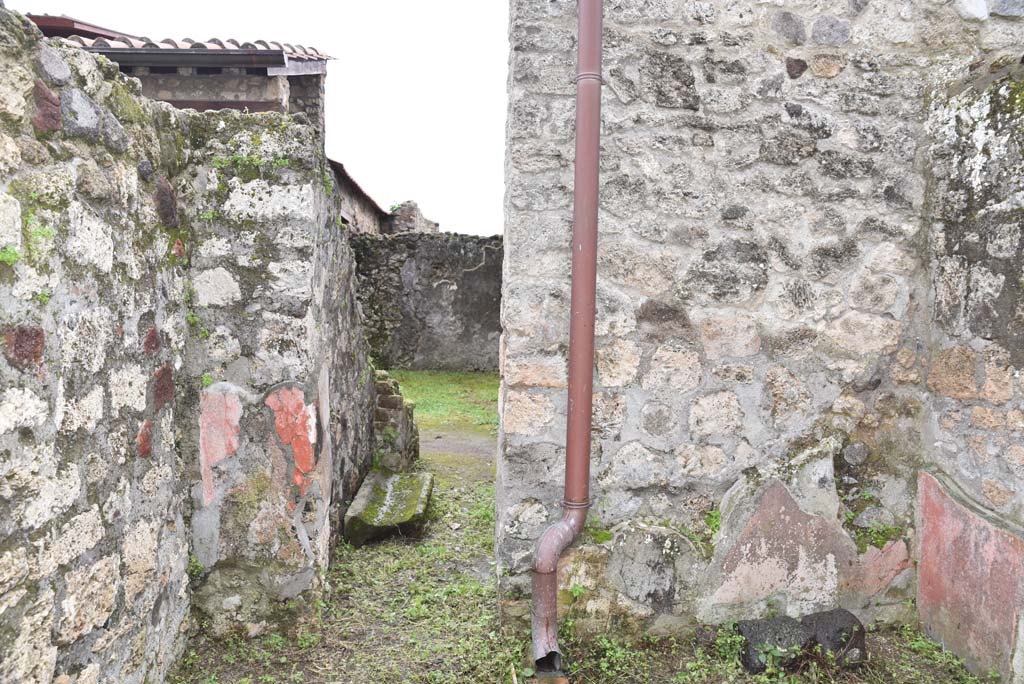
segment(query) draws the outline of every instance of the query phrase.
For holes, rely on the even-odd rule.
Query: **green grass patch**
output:
[[[498,426],[498,413],[497,408],[500,379],[497,373],[489,372],[405,371],[396,369],[389,374],[399,382],[403,396],[416,404],[415,418],[422,431],[464,429],[486,434],[496,434]]]

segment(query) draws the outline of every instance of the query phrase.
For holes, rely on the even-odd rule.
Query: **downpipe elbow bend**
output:
[[[560,672],[562,664],[561,652],[557,642],[558,632],[557,603],[557,565],[565,549],[569,547],[582,530],[587,516],[588,507],[574,507],[566,510],[561,520],[548,527],[539,539],[536,547],[532,580],[532,604],[531,609],[534,661],[538,672]]]

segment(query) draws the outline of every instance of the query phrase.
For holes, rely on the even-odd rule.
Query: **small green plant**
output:
[[[42,256],[46,242],[52,239],[55,234],[54,230],[50,227],[43,224],[34,212],[30,212],[25,219],[26,224],[28,228],[28,236],[27,245],[29,256],[36,259]]]
[[[217,209],[213,208],[204,211],[200,213],[200,218],[205,221],[212,221],[216,219],[218,215]]]
[[[209,387],[214,384],[214,377],[209,373],[205,373],[201,379],[202,387],[205,388]]]
[[[205,572],[205,567],[194,554],[190,554],[188,559],[187,572],[188,576],[194,581],[195,581],[201,578]]]
[[[719,533],[721,525],[721,511],[717,509],[711,509],[705,516],[705,522],[712,537],[715,537]]]
[[[51,300],[52,294],[49,289],[45,289],[33,295],[37,302],[44,306],[48,304]]]
[[[584,527],[584,532],[592,539],[594,543],[603,544],[611,541],[614,535],[611,531],[602,527],[600,522],[596,517],[590,516],[587,520]]]
[[[299,633],[297,641],[299,648],[306,649],[314,647],[320,643],[321,639],[320,634],[303,630]]]
[[[198,316],[192,311],[188,311],[185,316],[187,324],[191,327],[199,327],[201,322]]]
[[[583,596],[586,592],[586,588],[581,585],[574,583],[570,589],[570,593],[574,600],[577,600]]]
[[[8,266],[13,266],[20,260],[21,256],[17,249],[9,246],[4,246],[0,251],[0,263],[6,264]]]
[[[286,644],[285,638],[279,634],[271,634],[264,638],[263,643],[267,650],[276,651],[282,650]]]
[[[390,207],[389,209],[389,213],[392,214],[397,214],[398,212],[401,208],[401,204],[397,203],[393,203]]]

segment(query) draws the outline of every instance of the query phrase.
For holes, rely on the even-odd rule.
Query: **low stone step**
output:
[[[356,547],[368,542],[386,537],[395,533],[413,529],[423,524],[433,487],[433,475],[429,473],[387,473],[374,471],[366,477],[345,517],[345,538]]]

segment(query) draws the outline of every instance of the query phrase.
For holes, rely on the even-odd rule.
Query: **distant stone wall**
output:
[[[1018,84],[983,85],[1020,58],[1024,5],[1009,1],[948,2],[615,0],[606,4],[603,136],[591,529],[569,552],[560,569],[562,588],[585,587],[576,626],[604,629],[611,618],[639,622],[652,631],[675,631],[705,621],[847,607],[867,622],[913,620],[916,597],[931,629],[955,643],[976,667],[1024,677],[1019,617],[1024,611],[1021,576],[983,567],[1017,564],[1023,483],[1015,469],[1020,365],[1020,180]],[[564,453],[573,142],[575,2],[513,0],[507,175],[497,550],[503,613],[511,618],[528,616],[529,570],[536,537],[558,515]],[[928,564],[957,546],[991,553],[967,565],[963,551],[944,571],[966,568],[964,580],[926,574]],[[960,539],[942,539],[935,514],[979,519]],[[948,85],[980,80],[979,90],[950,98]],[[939,494],[946,486],[974,503],[948,505]],[[990,628],[1000,636],[988,648],[982,635]],[[928,507],[917,499],[918,487],[929,487]]]
[[[392,233],[414,232],[421,233],[437,233],[440,227],[438,223],[428,219],[423,215],[416,202],[407,201],[392,210],[390,221],[387,232]]]
[[[390,229],[390,217],[382,212],[375,202],[345,174],[334,172],[332,177],[337,185],[338,210],[348,224],[347,228],[356,233],[365,233],[375,235],[380,235],[388,233]]]
[[[354,236],[353,242],[359,273],[359,296],[370,346],[377,365],[383,368],[466,370],[496,370],[498,365],[499,311],[501,294],[502,238],[448,234],[401,233],[393,236]]]
[[[182,647],[191,607],[200,608],[218,633],[235,628],[256,634],[287,614],[283,602],[317,586],[347,506],[374,456],[375,383],[355,301],[355,266],[316,128],[276,114],[188,113],[139,97],[139,85],[103,58],[45,42],[32,24],[0,8],[0,505],[0,681],[34,684],[160,683]]]

